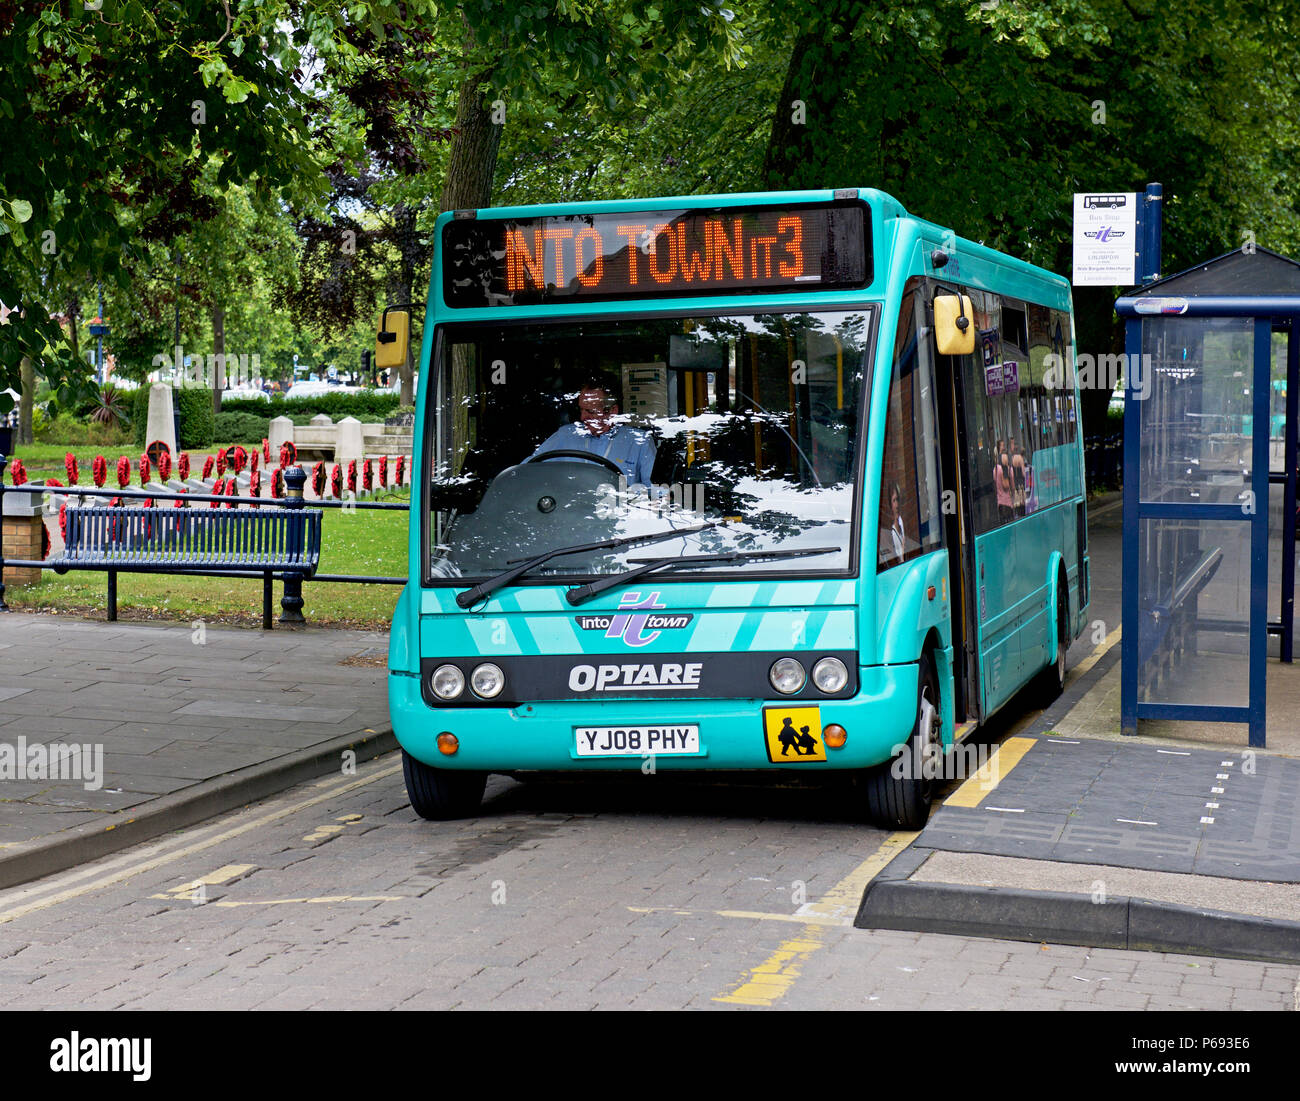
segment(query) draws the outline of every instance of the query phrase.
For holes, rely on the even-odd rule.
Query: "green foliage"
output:
[[[132,418],[130,399],[127,393],[112,386],[104,386],[98,391],[89,419],[94,423],[124,429],[130,422]]]
[[[223,7],[199,0],[144,5],[135,0],[104,0],[103,5],[8,4],[0,15],[6,59],[0,70],[0,176],[0,301],[25,307],[0,329],[0,373],[11,382],[22,354],[39,357],[45,375],[69,378],[85,376],[52,313],[62,308],[59,289],[96,278],[116,286],[128,285],[146,242],[168,240],[213,216],[218,205],[195,184],[203,167],[216,158],[215,188],[218,196],[235,181],[257,179],[265,185],[304,194],[320,186],[319,168],[332,154],[305,139],[313,94],[302,87],[303,54],[309,49],[330,54],[352,11],[314,9],[306,29],[295,29],[294,7],[283,0]]]
[[[72,447],[83,446],[108,448],[124,448],[131,445],[131,433],[124,425],[95,423],[79,419],[67,413],[61,413],[42,427],[37,425],[34,416],[34,433],[39,443]]]
[[[342,5],[103,0],[102,9],[29,3],[0,5],[0,302],[23,305],[0,330],[0,373],[13,382],[22,353],[33,357],[60,410],[93,411],[84,361],[100,280],[112,331],[105,344],[123,378],[143,379],[179,339],[188,354],[259,354],[263,376],[288,381],[292,362],[350,368],[372,342],[376,304],[422,295],[439,195],[489,192],[495,204],[808,187],[875,186],[895,194],[911,212],[1061,273],[1070,271],[1070,192],[1139,189],[1149,179],[1165,184],[1166,273],[1253,240],[1286,253],[1300,251],[1300,9],[1271,0],[1188,0],[1173,9],[1151,0],[1050,0],[980,4],[970,0],[765,0],[731,9],[714,0],[558,0],[553,4],[361,0]],[[1114,288],[1076,289],[1079,350],[1115,350]],[[381,420],[394,410],[337,396],[271,410]],[[468,145],[460,109],[474,97],[505,112]],[[1101,422],[1106,395],[1085,395],[1085,419]],[[266,405],[225,403],[228,411],[267,417]]]
[[[147,444],[145,437],[147,429],[147,414],[150,388],[142,385],[130,394],[130,423],[132,431],[132,439],[135,447],[143,449]]]
[[[349,415],[365,422],[378,422],[389,416],[398,406],[401,397],[393,391],[376,390],[356,393],[328,393],[317,396],[278,400],[268,403],[255,398],[223,400],[222,411],[248,413],[271,417],[305,415],[328,414],[336,421]]]
[[[216,414],[214,420],[214,438],[224,442],[248,445],[260,445],[263,438],[269,436],[269,418],[244,412],[230,412],[223,407],[222,411]]]
[[[173,391],[173,400],[181,418],[181,438],[177,444],[181,450],[211,447],[215,439],[215,428],[213,406],[213,391],[201,388],[193,389],[182,388]]]

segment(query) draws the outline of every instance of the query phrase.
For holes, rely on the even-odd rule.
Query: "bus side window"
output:
[[[898,325],[885,436],[880,497],[878,568],[885,569],[939,546],[942,535],[942,518],[939,505],[935,391],[931,355],[920,355],[917,313],[920,307],[920,280],[912,280],[902,300]]]
[[[963,377],[963,391],[965,399],[965,431],[969,461],[973,530],[976,535],[997,527],[997,501],[994,474],[995,439],[992,430],[990,398],[986,392],[986,381],[982,360],[977,352],[960,358],[957,362]]]

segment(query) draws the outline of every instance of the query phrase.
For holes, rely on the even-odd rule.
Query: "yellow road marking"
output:
[[[1121,638],[1121,628],[1117,627],[1107,635],[1105,639],[1095,647],[1088,657],[1070,670],[1071,680],[1080,677],[1093,667]]]
[[[962,783],[958,789],[944,801],[944,806],[975,808],[1019,762],[1036,743],[1038,739],[1023,737],[1009,737],[999,746],[983,766]]]
[[[269,906],[298,903],[304,904],[355,902],[401,901],[411,896],[363,896],[340,895],[328,896],[259,900],[219,900],[209,904],[216,907]]]
[[[713,1001],[769,1007],[786,994],[800,974],[804,964],[823,944],[821,931],[815,924],[804,925],[802,936],[784,941],[765,962],[748,972],[748,979],[729,994],[715,997]]]
[[[955,744],[963,741],[978,729],[978,722],[974,720],[969,720],[959,724],[955,727],[953,740]]]
[[[257,869],[257,865],[247,864],[232,864],[226,865],[207,875],[170,889],[163,893],[150,896],[155,899],[171,899],[193,895],[201,887],[222,885]]]
[[[833,917],[847,917],[850,921],[856,916],[866,887],[881,871],[919,836],[919,831],[899,831],[888,836],[876,851],[816,902],[806,904],[797,911],[798,915]]]
[[[349,814],[336,818],[336,821],[346,823],[351,823],[361,821],[364,817],[360,814]]]
[[[342,825],[326,824],[315,828],[312,832],[302,838],[303,842],[311,842],[322,840],[341,832],[346,828]]]
[[[400,773],[402,765],[394,765],[363,779],[331,783],[328,789],[314,796],[170,852],[145,859],[87,883],[60,891],[50,896],[0,911],[0,925],[80,896],[115,884],[215,846],[233,838],[290,816],[304,809],[335,798],[345,793]],[[20,890],[15,897],[31,896],[51,889],[48,885]],[[67,878],[83,878],[93,873],[83,869]],[[151,846],[151,851],[158,854],[165,844]]]
[[[735,989],[711,999],[718,1002],[770,1007],[790,990],[809,958],[824,945],[822,925],[850,925],[867,884],[917,837],[917,832],[900,831],[889,836],[875,852],[815,902],[803,906],[797,914],[776,919],[805,922],[800,934],[786,940],[761,964],[747,972]],[[760,916],[732,910],[725,915]]]

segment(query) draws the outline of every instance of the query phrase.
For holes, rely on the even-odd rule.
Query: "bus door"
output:
[[[977,555],[970,510],[971,501],[970,476],[960,361],[955,357],[937,355],[934,343],[932,299],[935,293],[956,293],[950,289],[933,287],[926,299],[926,327],[922,343],[923,353],[931,357],[935,366],[931,376],[936,380],[941,461],[942,507],[944,523],[944,542],[949,551],[949,579],[954,685],[954,721],[979,720],[985,712],[980,689],[978,637],[975,607]]]

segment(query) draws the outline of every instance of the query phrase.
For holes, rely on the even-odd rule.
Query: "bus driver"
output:
[[[619,466],[630,485],[650,486],[656,451],[654,443],[648,434],[625,423],[618,423],[618,400],[608,383],[597,376],[591,376],[583,382],[578,395],[579,420],[558,429],[533,452],[534,457],[549,451],[585,451],[609,460]]]

